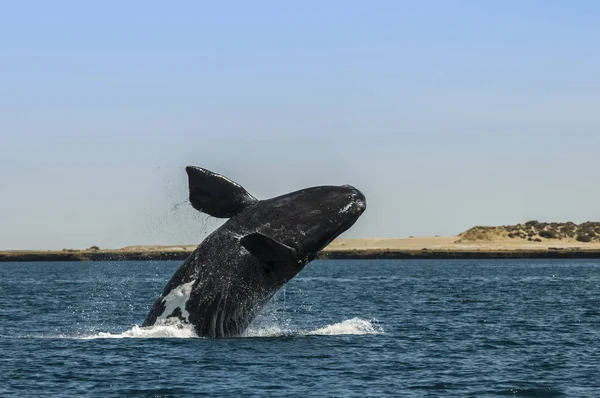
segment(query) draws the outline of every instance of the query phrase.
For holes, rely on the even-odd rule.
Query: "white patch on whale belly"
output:
[[[165,306],[165,310],[163,312],[158,318],[160,320],[164,320],[170,315],[178,308],[180,308],[182,317],[187,321],[188,321],[189,314],[185,307],[186,304],[190,296],[195,279],[189,283],[183,284],[172,290],[168,295],[163,298],[162,302]]]

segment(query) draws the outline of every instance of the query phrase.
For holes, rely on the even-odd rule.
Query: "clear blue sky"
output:
[[[228,175],[261,199],[313,185],[351,183],[365,192],[369,208],[347,237],[390,237],[414,235],[455,234],[474,225],[516,223],[531,219],[565,221],[600,220],[600,27],[600,1],[177,1],[56,1],[8,1],[0,3],[0,248],[118,247],[131,244],[196,243],[217,224],[198,215],[186,204],[185,164],[198,165]]]

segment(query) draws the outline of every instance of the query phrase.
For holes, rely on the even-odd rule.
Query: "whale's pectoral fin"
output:
[[[186,170],[189,182],[189,200],[193,207],[197,210],[218,218],[229,218],[239,213],[247,207],[256,203],[258,200],[248,193],[243,187],[223,176],[202,168],[191,166],[187,166]]]
[[[297,251],[292,247],[286,245],[268,236],[258,232],[243,236],[240,241],[241,245],[249,251],[256,258],[267,265],[271,268],[280,265],[293,263],[297,262],[298,258]]]

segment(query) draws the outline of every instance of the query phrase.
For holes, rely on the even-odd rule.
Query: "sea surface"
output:
[[[139,328],[149,309],[180,262],[106,262],[0,263],[0,397],[131,397],[274,396],[358,397],[369,396],[448,397],[522,396],[537,397],[600,397],[600,260],[339,260],[312,262],[279,293],[243,337],[226,339],[197,338],[190,329],[180,325]]]

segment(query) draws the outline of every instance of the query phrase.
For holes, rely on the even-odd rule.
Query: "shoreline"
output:
[[[562,240],[549,240],[542,242],[532,242],[517,240],[507,240],[464,242],[458,237],[437,237],[398,238],[394,239],[337,239],[318,254],[317,259],[484,259],[571,258],[600,259],[600,243],[585,243]],[[181,245],[179,246],[130,246],[119,249],[94,249],[76,250],[70,249],[41,251],[37,250],[14,250],[0,251],[0,262],[71,261],[140,261],[165,260],[184,261],[193,251],[196,245]]]

